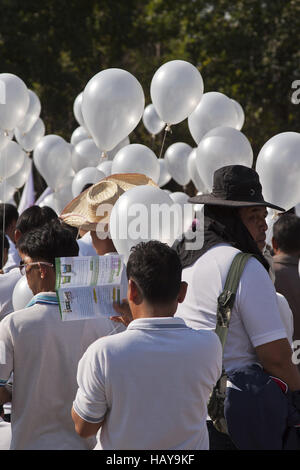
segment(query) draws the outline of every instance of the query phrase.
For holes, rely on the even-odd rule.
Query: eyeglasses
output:
[[[40,262],[24,263],[21,261],[19,266],[20,272],[23,276],[26,272],[26,266],[39,265],[43,264],[44,265],[48,266],[53,267],[53,264],[46,262]]]

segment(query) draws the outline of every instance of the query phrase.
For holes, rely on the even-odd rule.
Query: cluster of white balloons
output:
[[[28,89],[22,79],[13,74],[3,72],[0,76],[0,202],[6,202],[11,201],[16,189],[20,188],[24,185],[28,178],[31,170],[31,161],[28,155],[36,146],[45,133],[45,127],[43,121],[40,119],[41,105],[40,101],[36,93]],[[15,141],[11,140],[15,137]]]

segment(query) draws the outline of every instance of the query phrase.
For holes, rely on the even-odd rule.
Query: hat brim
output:
[[[92,221],[88,220],[88,205],[86,196],[91,187],[89,187],[70,202],[63,210],[60,215],[60,218],[67,224],[82,230],[89,231],[100,231],[100,224],[103,224],[103,232],[105,232],[104,228],[106,224],[109,224],[110,214],[108,214],[97,221]],[[137,173],[124,173],[120,174],[113,174],[99,181],[112,181],[121,186],[124,192],[136,186],[145,185],[158,186],[155,182],[145,175]]]
[[[245,207],[260,206],[269,207],[281,212],[285,212],[285,209],[265,201],[258,202],[246,201],[239,201],[220,199],[216,197],[211,194],[205,194],[199,195],[188,199],[189,203],[212,205],[230,207],[235,207],[240,208]]]

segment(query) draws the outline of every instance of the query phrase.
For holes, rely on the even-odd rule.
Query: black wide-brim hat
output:
[[[262,193],[262,189],[257,172],[251,168],[240,165],[229,165],[221,168],[215,171],[213,179],[213,189],[211,193],[199,195],[188,199],[188,201],[192,203],[222,206],[233,207],[240,207],[263,206],[275,209],[281,212],[285,212],[285,209],[265,201]]]

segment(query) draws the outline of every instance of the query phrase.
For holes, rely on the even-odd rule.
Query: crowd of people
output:
[[[0,277],[0,449],[23,450],[69,449],[76,450],[102,449],[107,450],[177,449],[200,450],[265,450],[300,449],[300,369],[294,349],[300,338],[300,281],[298,267],[300,252],[300,217],[264,200],[262,188],[256,171],[240,165],[222,167],[214,173],[213,192],[189,198],[192,204],[204,204],[204,228],[195,220],[189,230],[172,247],[155,240],[135,245],[125,266],[128,285],[127,298],[115,304],[116,316],[62,322],[55,287],[55,258],[98,255],[105,256],[116,252],[112,239],[97,236],[97,217],[90,220],[89,201],[103,192],[103,181],[85,189],[59,218],[51,208],[32,206],[19,215],[16,208],[11,204],[0,205]],[[33,297],[25,308],[14,312],[13,291],[24,274]],[[223,377],[224,400],[217,402],[226,427],[222,431],[208,414],[208,406]],[[268,206],[281,213],[273,228],[272,246],[266,245],[266,217]],[[242,268],[234,270],[236,289],[228,289],[228,273],[239,253],[249,254]],[[189,243],[199,230],[205,231],[203,247],[192,250]],[[122,175],[122,181],[114,180],[119,197],[125,190],[127,175]],[[78,200],[87,207],[85,225],[78,215]],[[132,187],[132,176],[128,175],[128,187]],[[136,184],[145,184],[142,177]]]

